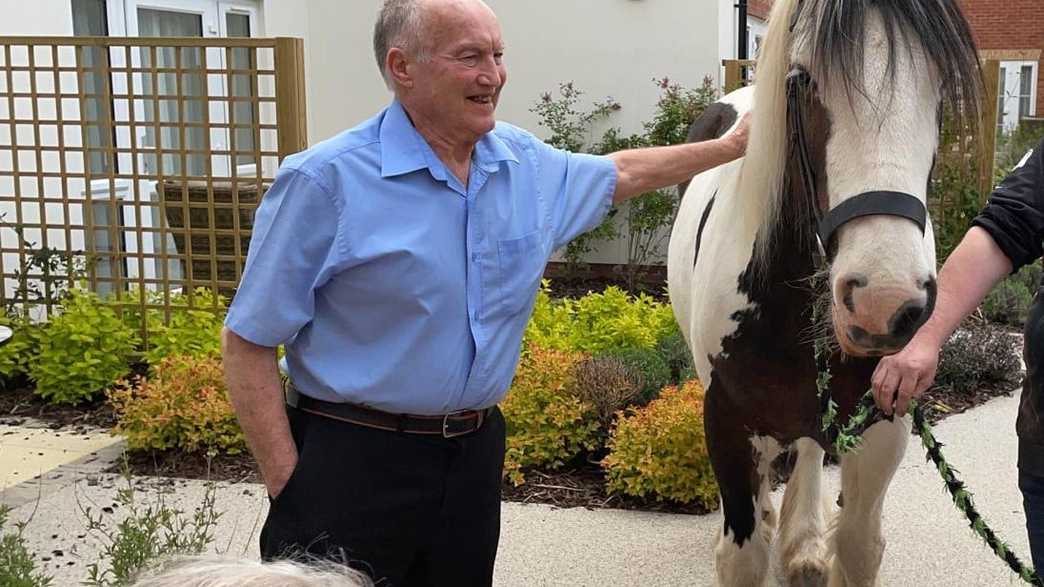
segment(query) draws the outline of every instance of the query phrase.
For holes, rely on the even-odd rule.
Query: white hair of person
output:
[[[328,561],[316,560],[305,563],[288,560],[264,561],[211,556],[173,558],[162,562],[132,583],[133,587],[372,587],[373,583],[364,575],[344,565]]]
[[[398,48],[420,61],[427,60],[426,48],[422,38],[424,30],[422,0],[384,0],[375,23],[373,42],[375,57],[382,76],[389,89],[393,89],[390,73],[387,69],[387,56],[390,49]]]

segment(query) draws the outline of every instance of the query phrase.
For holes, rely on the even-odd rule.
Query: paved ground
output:
[[[498,586],[563,585],[713,586],[712,540],[721,523],[721,515],[695,516],[654,514],[619,511],[558,510],[540,505],[505,504],[496,578]],[[884,529],[888,541],[880,584],[888,586],[987,586],[1016,584],[1002,566],[974,539],[949,502],[934,470],[925,464],[920,446],[912,443],[886,501]],[[988,519],[1019,553],[1027,553],[1020,496],[1016,486],[1014,423],[1017,399],[1002,398],[962,415],[952,417],[938,427],[937,434],[947,444],[946,455],[965,475]],[[38,483],[24,483],[0,495],[0,500],[18,506],[12,516],[20,521],[33,516],[26,533],[31,545],[57,579],[55,585],[74,585],[86,575],[85,565],[97,560],[98,541],[86,533],[80,508],[90,506],[95,512],[113,505],[115,492],[123,480],[82,471],[78,477],[51,479],[39,498],[25,503],[21,498]],[[267,503],[260,485],[222,485],[218,489],[218,508],[225,511],[217,532],[216,549],[230,554],[255,556],[255,540]],[[199,503],[204,490],[200,483],[143,478],[135,482],[143,502],[160,498],[190,510]],[[0,455],[15,448],[14,441],[0,431]],[[836,491],[837,470],[829,470],[827,483]],[[0,460],[0,480],[8,467]],[[107,517],[119,517],[120,507]],[[21,496],[12,503],[8,496]]]

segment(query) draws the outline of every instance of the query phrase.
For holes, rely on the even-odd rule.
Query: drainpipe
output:
[[[738,31],[737,40],[738,46],[737,55],[737,59],[742,60],[748,59],[748,35],[747,31],[748,9],[748,4],[747,0],[738,0],[735,6],[738,10]]]

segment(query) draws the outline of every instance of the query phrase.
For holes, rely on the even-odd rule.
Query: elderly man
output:
[[[228,313],[224,338],[225,371],[232,401],[272,500],[260,543],[265,559],[301,549],[318,556],[345,557],[375,577],[397,585],[490,585],[498,539],[505,424],[496,406],[508,389],[518,360],[521,339],[546,262],[553,251],[601,221],[613,202],[686,180],[698,172],[740,157],[745,148],[745,129],[706,143],[628,151],[601,158],[555,150],[521,129],[494,121],[494,113],[506,79],[501,31],[493,11],[479,0],[386,0],[380,12],[373,37],[378,64],[396,99],[384,111],[357,127],[287,159],[257,213],[244,278]],[[285,404],[274,347],[285,343],[289,375]]]

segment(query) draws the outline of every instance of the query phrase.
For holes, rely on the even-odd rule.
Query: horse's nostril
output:
[[[899,308],[890,321],[890,329],[893,337],[901,339],[908,339],[923,322],[926,317],[926,304],[922,301],[914,301],[913,300],[905,303]]]
[[[855,313],[854,296],[854,289],[868,286],[868,280],[863,274],[850,274],[841,279],[841,298],[844,305],[850,313]]]
[[[848,329],[848,335],[850,340],[854,343],[861,346],[869,342],[870,338],[871,338],[868,332],[862,328],[857,326],[850,326]]]

